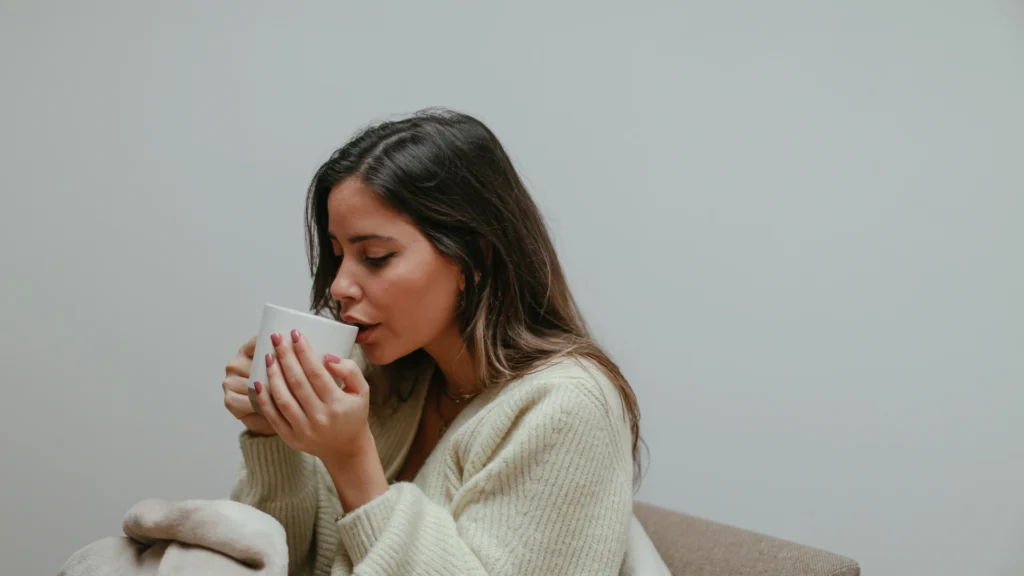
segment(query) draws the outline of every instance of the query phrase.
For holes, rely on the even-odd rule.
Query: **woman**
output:
[[[312,308],[359,327],[355,360],[317,359],[298,331],[272,337],[275,353],[257,360],[268,364],[268,381],[256,384],[262,415],[255,413],[246,394],[255,338],[226,366],[225,405],[247,428],[240,437],[244,466],[231,497],[275,516],[287,530],[291,573],[322,575],[365,574],[617,574],[622,563],[632,511],[632,491],[637,459],[639,409],[624,375],[592,339],[575,303],[540,214],[496,136],[480,120],[452,111],[433,110],[366,128],[331,156],[313,177],[307,200],[307,232]]]

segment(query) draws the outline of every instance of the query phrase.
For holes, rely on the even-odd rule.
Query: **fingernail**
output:
[[[265,359],[266,365],[268,368],[272,366],[274,362],[274,358],[271,354],[267,353]]]
[[[262,390],[262,385],[259,381],[255,381],[257,382],[254,382],[254,386],[255,390],[258,395],[261,394]]]
[[[332,354],[328,354],[330,353],[324,355],[325,362],[330,363],[336,363],[334,364],[340,363],[340,358]]]
[[[293,343],[298,343],[301,335],[299,331],[296,329],[291,330],[291,335]]]
[[[271,335],[271,339],[272,343],[275,347],[280,346],[282,339],[280,334],[275,333]]]

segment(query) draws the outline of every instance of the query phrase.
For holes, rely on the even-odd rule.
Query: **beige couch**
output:
[[[686,576],[859,576],[860,570],[856,561],[839,555],[686,515],[643,503],[635,503],[635,514],[672,574]]]

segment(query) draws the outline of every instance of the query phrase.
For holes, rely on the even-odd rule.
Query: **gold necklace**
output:
[[[443,376],[439,377],[435,375],[436,384],[440,391],[451,400],[457,404],[461,404],[471,400],[480,394],[480,391],[469,394],[458,396],[452,395],[448,390],[445,382]],[[461,410],[452,417],[450,421],[446,421],[441,409],[441,393],[435,393],[435,408],[441,423],[439,430],[438,437],[443,437],[450,425],[458,416]]]
[[[448,391],[447,386],[443,386],[443,390],[445,395],[451,400],[457,403],[462,403],[471,400],[481,393],[479,392],[474,392],[469,394],[461,395],[453,395]]]

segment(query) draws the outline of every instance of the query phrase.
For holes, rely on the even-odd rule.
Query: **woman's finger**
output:
[[[314,391],[300,362],[294,353],[292,346],[282,338],[278,337],[275,345],[277,362],[283,375],[287,387],[298,402],[306,417],[310,419],[316,418],[323,409],[323,403]],[[293,330],[289,340],[295,340],[298,333]]]
[[[256,335],[240,348],[238,353],[226,366],[225,371],[227,375],[238,375],[247,378],[250,376],[251,367],[256,341]]]
[[[324,364],[329,373],[342,379],[345,384],[345,391],[362,396],[368,395],[369,391],[369,387],[364,376],[355,361],[348,359],[341,359],[337,362],[328,362]]]
[[[240,394],[248,394],[248,384],[249,380],[248,376],[231,375],[224,379],[223,386],[225,392],[232,392]]]
[[[249,358],[250,360],[253,359],[256,344],[258,336],[254,335],[240,348],[239,352]]]
[[[254,414],[255,412],[249,399],[248,394],[242,394],[232,391],[228,391],[225,395],[224,403],[229,412],[237,418],[240,418],[249,414]]]
[[[340,388],[331,375],[324,367],[323,363],[306,338],[301,332],[293,330],[294,352],[314,392],[323,404],[328,404]]]
[[[233,358],[225,367],[225,371],[227,375],[236,375],[248,378],[250,374],[252,360],[243,356],[239,355]]]
[[[255,384],[257,391],[257,400],[263,415],[274,431],[284,439],[291,438],[292,432],[290,425],[287,421],[279,412],[274,404],[268,384],[256,381]]]
[[[286,386],[278,364],[270,353],[263,360],[267,365],[268,382],[258,387],[258,394],[261,409],[268,420],[279,434],[285,433],[290,434],[301,428],[305,418],[300,407]]]

